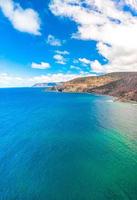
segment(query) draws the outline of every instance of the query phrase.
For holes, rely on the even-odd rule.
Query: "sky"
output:
[[[97,76],[106,73],[124,71],[137,71],[137,0],[34,0],[0,0],[0,87],[22,87],[31,86],[36,83],[43,82],[55,82],[66,81],[81,76]]]

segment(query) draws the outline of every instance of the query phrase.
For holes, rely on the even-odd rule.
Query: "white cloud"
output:
[[[16,3],[12,0],[0,0],[0,7],[3,13],[9,20],[15,29],[20,30],[18,31],[29,33],[29,34],[40,35],[40,24],[41,24],[39,16],[37,12],[32,9],[28,8],[27,9],[23,9],[20,5]]]
[[[31,66],[32,68],[39,69],[46,69],[50,68],[50,64],[48,63],[43,62],[39,63],[35,63],[33,62]]]
[[[67,74],[69,73],[65,74],[61,73],[51,74],[36,76],[26,78],[28,77],[24,77],[14,76],[13,75],[5,73],[1,73],[0,76],[0,85],[1,89],[3,87],[24,87],[28,86],[30,87],[35,84],[37,83],[41,83],[46,82],[44,83],[53,82],[63,82],[79,77],[79,75],[73,74]],[[83,77],[85,75],[84,73]]]
[[[60,40],[56,38],[52,35],[48,35],[47,42],[49,45],[54,46],[61,46],[62,44],[61,40]]]
[[[79,58],[78,60],[84,65],[88,65],[92,62],[91,61],[85,58]]]
[[[56,63],[64,65],[65,65],[67,61],[68,60],[64,57],[70,54],[69,52],[64,50],[65,51],[56,50],[55,53],[56,53],[53,57],[56,61]]]
[[[121,46],[120,47],[114,46],[109,46],[101,42],[97,44],[97,48],[99,53],[107,59],[109,60],[108,64],[102,66],[106,72],[119,71],[137,71],[137,50],[133,48],[125,48]]]
[[[56,54],[52,57],[55,59],[56,63],[64,65],[66,64],[66,58],[63,57],[63,55],[57,54]]]
[[[94,74],[84,73],[80,72],[82,73],[79,75],[78,74],[66,73],[67,74],[62,73],[48,74],[46,75],[36,76],[26,79],[26,81],[30,86],[36,83],[41,83],[46,82],[44,83],[53,82],[65,82],[73,79],[79,77],[90,76],[94,76]]]
[[[77,32],[73,34],[73,38],[84,40],[92,40],[97,41],[97,48],[100,54],[108,60],[108,64],[102,65],[96,60],[92,63],[94,69],[102,70],[102,72],[125,71],[137,71],[137,45],[136,41],[137,31],[137,16],[133,16],[130,11],[126,12],[123,10],[123,6],[127,5],[136,10],[137,12],[137,4],[136,0],[122,0],[118,1],[108,0],[103,1],[101,0],[61,0],[55,1],[57,0],[52,0],[50,5],[50,9],[54,15],[59,16],[67,17],[74,21],[77,25]]]
[[[137,1],[135,0],[125,0],[125,3],[131,7],[135,9],[137,9]]]
[[[78,59],[80,63],[81,62],[84,66],[89,66],[93,72],[99,73],[104,72],[105,72],[104,66],[102,66],[98,60],[95,60],[93,61],[86,58],[80,58]]]
[[[64,50],[65,51],[56,50],[55,53],[58,54],[65,55],[69,55],[70,53],[68,51]]]
[[[64,82],[72,79],[78,77],[78,75],[72,74],[67,74],[59,73],[55,73],[57,74],[52,74],[37,76],[30,78],[29,81],[34,84],[35,83],[44,82],[48,82],[46,83],[51,82]]]
[[[94,60],[96,61],[91,61],[90,66],[93,72],[100,73],[105,72],[105,70],[103,66],[103,64],[102,66],[98,60]]]
[[[0,87],[15,87],[19,85],[19,86],[23,84],[23,78],[18,76],[13,76],[6,73],[1,73],[0,76]]]

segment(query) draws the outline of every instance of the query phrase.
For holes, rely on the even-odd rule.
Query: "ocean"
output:
[[[95,95],[85,94],[46,92],[42,89],[30,88],[12,88],[10,89],[0,89],[0,200],[137,200],[137,105],[128,103],[113,102],[111,97]]]

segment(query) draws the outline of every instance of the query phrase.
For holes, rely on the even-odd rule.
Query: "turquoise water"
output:
[[[137,200],[137,105],[117,102],[113,103],[111,97],[83,94],[49,93],[44,92],[40,89],[29,89],[24,88],[20,89],[0,89],[0,200],[108,200]]]

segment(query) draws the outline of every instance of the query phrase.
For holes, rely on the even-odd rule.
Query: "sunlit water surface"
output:
[[[49,93],[44,92],[40,89],[29,89],[24,88],[20,89],[0,89],[0,200],[108,200],[137,200],[137,105],[127,103],[113,102],[110,97],[85,94]]]

